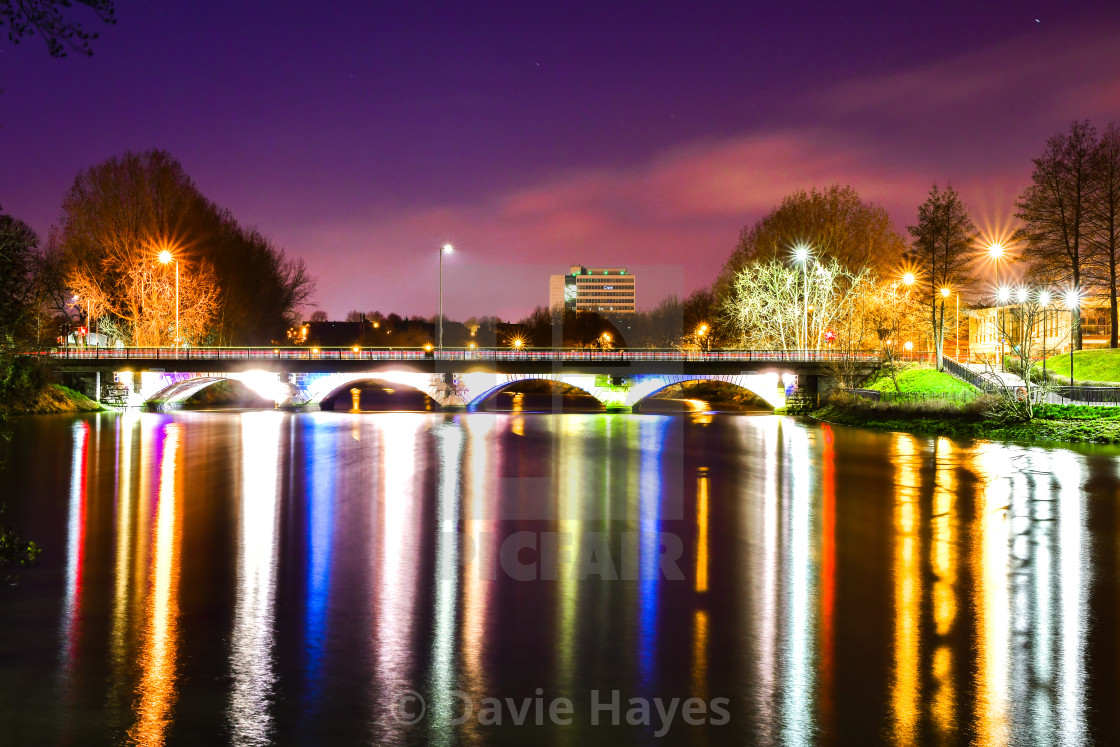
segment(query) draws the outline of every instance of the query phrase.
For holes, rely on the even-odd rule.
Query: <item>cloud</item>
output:
[[[981,224],[1005,225],[1013,212],[1014,197],[1030,177],[1030,158],[1040,150],[1046,138],[1075,118],[1111,115],[1120,97],[1120,48],[1114,44],[1114,28],[1079,35],[1080,44],[1025,36],[920,67],[852,81],[799,99],[788,120],[726,138],[697,140],[657,154],[626,168],[587,167],[460,204],[413,208],[383,207],[348,225],[301,226],[284,237],[289,246],[333,247],[359,263],[364,255],[399,257],[402,265],[424,268],[418,272],[357,277],[348,267],[320,284],[324,297],[354,298],[373,295],[372,306],[432,314],[434,291],[424,252],[449,240],[464,248],[458,266],[490,267],[502,282],[497,292],[478,274],[475,285],[447,290],[448,313],[517,316],[547,302],[547,275],[572,263],[646,266],[648,282],[639,281],[639,305],[651,306],[668,292],[685,293],[712,281],[735,245],[739,231],[796,190],[837,183],[853,185],[863,198],[885,206],[903,233],[932,182],[952,182],[975,209]]]
[[[1047,114],[1059,109],[1069,110],[1069,118],[1115,113],[1117,98],[1107,99],[1106,91],[1116,91],[1120,80],[1120,47],[1116,43],[1120,25],[1106,24],[1093,29],[1067,29],[1062,33],[1048,34],[1033,32],[917,68],[850,81],[816,96],[826,110],[838,115],[870,114],[906,119],[934,116],[945,112],[998,110],[1015,100]]]

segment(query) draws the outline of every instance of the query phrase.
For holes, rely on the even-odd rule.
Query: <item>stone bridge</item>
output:
[[[869,370],[878,363],[875,354],[842,355],[825,351],[736,351],[690,352],[667,350],[584,351],[580,350],[448,350],[444,351],[274,348],[164,350],[123,348],[47,352],[70,377],[118,383],[127,388],[129,406],[156,404],[171,408],[220,379],[236,379],[255,392],[281,406],[317,407],[322,401],[365,381],[386,382],[424,392],[442,407],[477,407],[505,388],[526,380],[547,380],[565,384],[588,393],[609,409],[631,409],[668,386],[688,381],[720,381],[748,390],[773,407],[783,407],[790,387],[813,399],[832,386],[838,364]]]

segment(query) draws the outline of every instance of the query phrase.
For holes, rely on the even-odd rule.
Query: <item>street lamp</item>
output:
[[[174,341],[177,350],[179,345],[179,262],[173,256],[170,250],[165,248],[159,254],[158,258],[161,264],[165,265],[174,261],[175,267],[175,332]]]
[[[1010,296],[1010,290],[1005,287],[999,287],[997,293],[997,299],[1000,306],[998,312],[999,321],[997,325],[997,330],[1000,340],[1000,353],[1001,371],[1005,371],[1004,349],[1005,335],[1005,306],[1009,300]]]
[[[1074,351],[1075,343],[1074,339],[1073,314],[1075,313],[1079,315],[1080,294],[1076,288],[1071,288],[1065,295],[1065,305],[1071,312],[1071,330],[1070,353],[1070,387],[1074,387]],[[1078,318],[1078,325],[1080,320]]]
[[[442,265],[443,255],[453,252],[454,248],[452,244],[446,243],[439,249],[439,319],[438,342],[438,348],[441,355],[443,348],[443,290]]]
[[[803,296],[803,318],[801,347],[807,350],[808,342],[808,271],[807,266],[810,256],[810,251],[808,246],[804,244],[799,244],[794,247],[794,256],[795,262],[801,266],[803,277],[803,285],[804,289]]]
[[[1043,369],[1043,378],[1044,384],[1048,382],[1046,367],[1047,363],[1046,350],[1048,330],[1048,306],[1051,301],[1051,293],[1047,290],[1042,290],[1039,294],[1039,302],[1043,317],[1042,324],[1042,341],[1043,351],[1042,355]]]
[[[696,335],[700,341],[700,345],[705,352],[707,351],[708,347],[707,342],[708,344],[707,336],[709,329],[707,323],[703,323],[697,328]]]
[[[955,295],[956,309],[954,317],[955,327],[955,343],[954,347],[955,353],[954,357],[959,363],[959,291]],[[948,287],[943,287],[940,292],[943,298],[947,298],[952,292]]]

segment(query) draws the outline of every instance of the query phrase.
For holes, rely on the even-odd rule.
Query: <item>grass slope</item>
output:
[[[973,393],[977,391],[973,386],[954,377],[947,373],[938,371],[931,367],[913,366],[900,371],[897,377],[899,389],[904,393],[948,394],[952,395]],[[889,374],[883,373],[862,387],[883,392],[896,392],[895,385]]]
[[[1073,355],[1074,380],[1079,381],[1120,382],[1120,349],[1076,350]],[[1048,358],[1046,365],[1047,370],[1067,379],[1070,375],[1070,356],[1068,352]],[[1036,366],[1041,371],[1040,364]]]
[[[98,403],[75,391],[64,386],[49,384],[44,387],[35,395],[31,398],[0,405],[0,411],[12,414],[45,414],[60,413],[93,412],[106,409]]]

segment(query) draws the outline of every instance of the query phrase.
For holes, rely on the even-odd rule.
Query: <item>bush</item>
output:
[[[19,404],[33,401],[52,379],[46,362],[34,357],[18,356],[6,360],[0,372],[0,402],[11,404]]]

